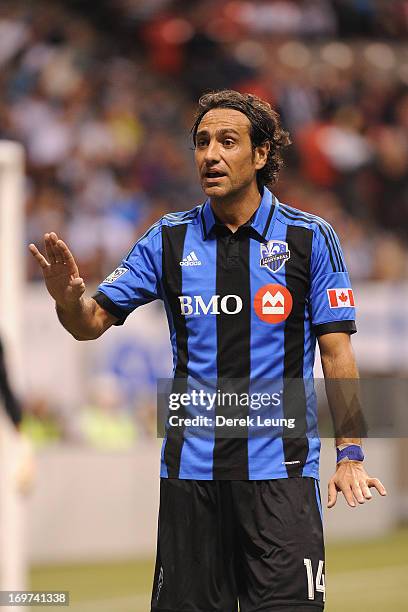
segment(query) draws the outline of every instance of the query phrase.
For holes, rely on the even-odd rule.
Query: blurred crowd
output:
[[[92,377],[84,395],[84,402],[77,411],[65,413],[57,401],[51,399],[50,394],[35,394],[24,401],[20,431],[28,437],[37,449],[62,442],[68,442],[103,451],[122,451],[130,449],[138,442],[144,439],[154,439],[157,435],[156,397],[153,391],[148,395],[135,394],[131,400],[127,399],[117,378],[108,372]]]
[[[256,93],[280,110],[285,127],[291,132],[293,143],[286,154],[286,166],[275,192],[282,201],[323,216],[333,223],[341,238],[353,279],[397,279],[407,277],[408,211],[408,0],[212,0],[122,0],[93,3],[2,0],[0,12],[0,138],[16,139],[25,144],[27,157],[26,209],[27,213],[27,242],[41,243],[43,232],[54,230],[71,246],[87,282],[99,282],[114,268],[142,232],[165,212],[190,208],[204,199],[196,180],[189,132],[197,99],[203,91],[225,87]],[[27,257],[29,279],[40,278],[34,261]]]

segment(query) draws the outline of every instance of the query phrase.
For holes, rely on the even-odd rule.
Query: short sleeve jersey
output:
[[[116,325],[123,324],[129,314],[137,307],[157,299],[163,300],[167,316],[173,355],[173,375],[175,379],[200,380],[237,380],[250,382],[257,380],[312,380],[317,335],[338,332],[352,333],[356,331],[354,297],[339,240],[330,224],[321,218],[280,203],[268,189],[264,188],[260,205],[250,220],[233,233],[216,218],[209,201],[186,212],[165,215],[142,236],[115,270],[100,285],[94,299],[105,309],[118,318]],[[254,435],[251,407],[242,408],[239,416],[247,419],[246,436],[229,439],[214,433],[203,437],[189,434],[189,428],[168,426],[161,453],[161,477],[207,479],[265,479],[298,476],[318,477],[320,441],[317,434],[310,437],[304,434],[316,420],[316,396],[305,389],[296,399],[296,426],[290,437]],[[288,415],[289,395],[284,388],[280,409],[282,418]],[[222,415],[222,406],[216,405],[214,416]]]

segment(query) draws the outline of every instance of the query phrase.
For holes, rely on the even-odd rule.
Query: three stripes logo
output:
[[[202,264],[203,263],[199,260],[194,251],[191,251],[188,255],[179,262],[180,266],[201,266]]]

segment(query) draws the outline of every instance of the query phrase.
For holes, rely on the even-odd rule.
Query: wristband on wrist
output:
[[[364,461],[364,454],[361,446],[355,444],[350,445],[338,447],[336,448],[337,456],[337,464],[344,460],[353,461]]]

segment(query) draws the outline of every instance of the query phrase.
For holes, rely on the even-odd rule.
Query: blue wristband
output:
[[[341,461],[346,458],[351,461],[364,461],[364,454],[362,448],[358,445],[350,445],[340,450],[336,448],[337,454],[337,464]]]

